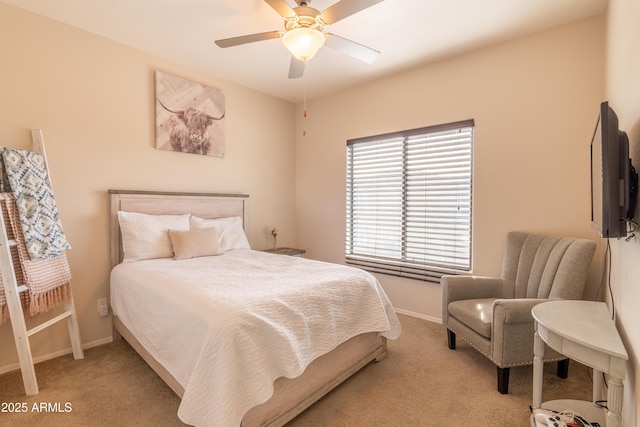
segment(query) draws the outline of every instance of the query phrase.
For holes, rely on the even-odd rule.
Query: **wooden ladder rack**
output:
[[[27,285],[18,285],[11,252],[11,248],[17,245],[16,241],[8,238],[4,215],[0,209],[0,270],[10,317],[26,394],[31,395],[39,394],[39,390],[29,341],[29,337],[66,318],[74,359],[80,359],[84,358],[75,308],[72,297],[64,301],[64,312],[59,315],[36,326],[31,329],[27,329],[25,318],[21,301],[20,293],[28,291]],[[41,129],[35,129],[31,131],[32,137],[32,150],[43,157],[47,170],[49,170],[45,151],[43,135]]]

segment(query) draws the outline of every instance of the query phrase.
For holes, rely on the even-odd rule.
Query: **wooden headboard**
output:
[[[188,213],[206,219],[238,216],[243,219],[243,226],[246,234],[248,227],[248,216],[247,207],[249,195],[239,194],[224,194],[202,193],[174,192],[139,191],[125,190],[108,190],[110,201],[110,250],[112,267],[120,263],[123,257],[120,228],[118,218],[118,211],[142,213],[156,215],[164,214],[175,215]]]

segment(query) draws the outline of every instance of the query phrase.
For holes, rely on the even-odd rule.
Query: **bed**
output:
[[[124,338],[176,394],[182,398],[178,416],[186,424],[201,426],[282,426],[370,362],[382,360],[386,354],[386,340],[400,335],[400,325],[391,305],[379,284],[369,273],[351,267],[251,250],[245,236],[248,220],[248,196],[241,195],[110,190],[111,293],[115,339]],[[162,244],[136,241],[132,250],[131,235],[154,235],[145,228],[148,220],[169,218],[171,231],[172,257],[153,252],[165,249],[166,235]],[[209,236],[217,226],[218,247],[204,251],[182,244],[178,237]],[[136,258],[138,249],[151,251],[151,255]]]

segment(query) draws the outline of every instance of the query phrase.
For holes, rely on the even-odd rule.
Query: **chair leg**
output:
[[[503,368],[497,367],[497,377],[498,391],[502,394],[508,394],[510,368]]]
[[[455,333],[448,329],[447,328],[448,338],[448,348],[452,350],[455,350],[456,346],[456,337]]]
[[[565,380],[568,376],[569,363],[570,359],[564,359],[557,362],[557,376]]]

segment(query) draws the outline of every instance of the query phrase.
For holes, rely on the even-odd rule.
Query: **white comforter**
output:
[[[269,399],[273,392],[273,381],[281,376],[292,378],[300,375],[309,363],[355,335],[376,331],[393,340],[400,334],[400,324],[388,299],[375,277],[361,270],[340,265],[249,250],[235,250],[216,256],[177,261],[170,259],[149,260],[117,265],[111,273],[111,302],[113,311],[149,352],[181,383],[185,392],[177,415],[185,423],[200,426],[239,426],[244,415],[250,408]]]

